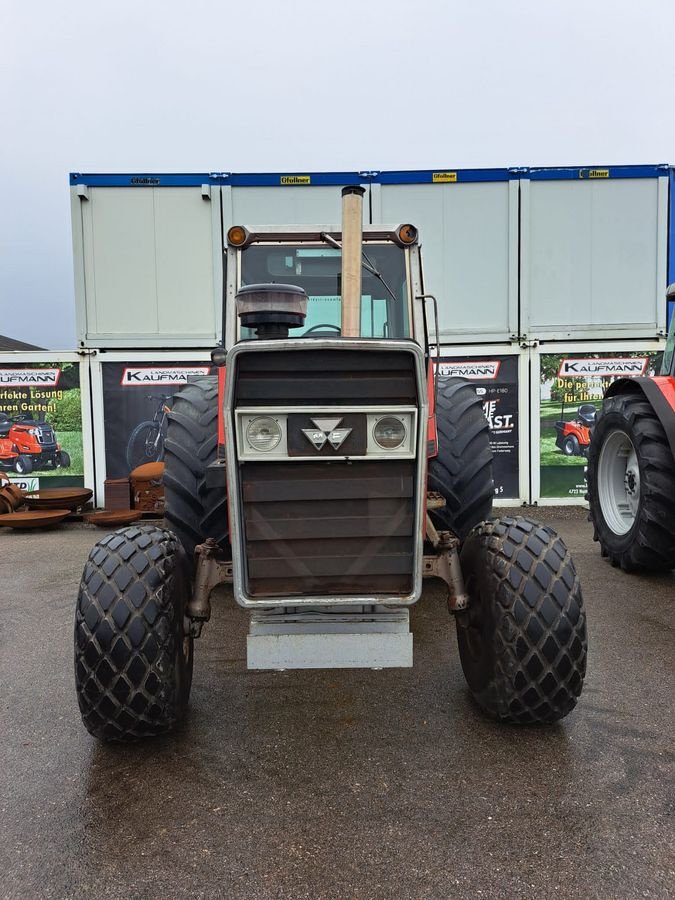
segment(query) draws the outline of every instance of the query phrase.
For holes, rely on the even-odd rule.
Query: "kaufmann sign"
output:
[[[627,358],[577,359],[562,359],[557,377],[566,378],[628,377],[644,375],[648,361],[647,357],[625,357]]]
[[[173,386],[186,384],[191,377],[202,377],[208,375],[210,370],[209,366],[197,367],[166,367],[152,366],[150,367],[126,367],[122,374],[121,385],[126,387],[135,386],[141,386],[146,387],[154,385],[162,385]]]
[[[29,369],[13,368],[7,369],[0,369],[0,385],[13,386],[17,386],[36,387],[40,386],[49,388],[57,386],[61,372],[61,368],[33,368]]]
[[[493,360],[491,361],[473,361],[451,362],[441,362],[437,364],[439,374],[443,376],[458,377],[473,380],[496,379],[498,375],[500,367],[500,360]]]

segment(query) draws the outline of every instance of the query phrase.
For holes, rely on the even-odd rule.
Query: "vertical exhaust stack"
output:
[[[342,189],[342,238],[341,283],[342,287],[341,320],[341,333],[343,337],[356,337],[360,335],[362,267],[362,248],[363,196],[366,190],[360,186],[347,186]]]

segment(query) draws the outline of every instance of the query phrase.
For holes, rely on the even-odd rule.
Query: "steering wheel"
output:
[[[318,324],[309,328],[304,332],[303,336],[307,336],[313,332],[321,330],[333,330],[337,332],[337,334],[341,334],[341,327],[333,324],[326,323],[324,324]]]

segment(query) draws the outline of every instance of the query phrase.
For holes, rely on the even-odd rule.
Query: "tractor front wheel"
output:
[[[493,456],[490,446],[489,426],[484,414],[481,401],[471,384],[459,378],[439,378],[436,413],[438,456],[429,460],[428,475],[428,488],[441,494],[446,499],[446,506],[430,513],[437,528],[452,531],[462,540],[476,524],[490,517],[494,495]]]
[[[84,725],[92,735],[103,740],[126,741],[157,735],[172,729],[187,705],[192,680],[193,642],[186,629],[185,608],[190,588],[190,571],[185,552],[173,534],[155,526],[126,527],[106,536],[94,546],[84,569],[78,597],[75,626],[75,676],[77,696]]]
[[[175,397],[172,409],[168,415],[169,421],[165,447],[164,489],[165,493],[165,519],[167,524],[179,537],[190,559],[196,546],[208,538],[214,538],[223,551],[230,553],[226,486],[212,487],[207,486],[207,468],[217,457],[218,387],[216,378],[204,378],[186,385]]]
[[[590,517],[594,527],[594,539],[599,541],[602,553],[613,566],[619,566],[626,571],[649,570],[667,570],[675,568],[675,461],[664,429],[650,404],[642,394],[628,393],[606,398],[596,423],[589,451],[587,477]]]
[[[461,552],[461,562],[469,603],[468,608],[455,616],[462,668],[473,696],[484,711],[497,720],[518,724],[551,723],[563,718],[573,709],[581,692],[586,669],[587,637],[581,589],[572,559],[564,543],[551,528],[522,517],[505,517],[478,525],[466,539]]]

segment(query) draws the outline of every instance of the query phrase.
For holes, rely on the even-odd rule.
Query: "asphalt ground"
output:
[[[2,898],[418,898],[675,897],[675,574],[635,577],[612,569],[600,556],[582,509],[540,509],[537,516],[557,528],[573,551],[583,584],[589,627],[589,671],[580,704],[560,725],[543,728],[503,727],[486,720],[470,700],[460,668],[453,623],[446,610],[442,585],[433,582],[412,613],[416,661],[413,670],[250,672],[245,669],[246,616],[224,591],[197,647],[190,713],[177,733],[136,746],[100,745],[82,728],[74,692],[72,654],[75,599],[84,559],[101,532],[84,525],[37,533],[0,532],[0,892]]]

